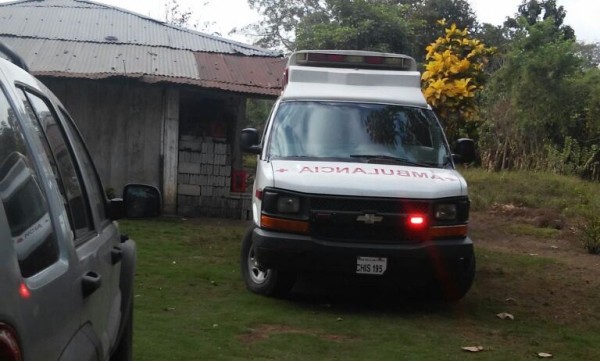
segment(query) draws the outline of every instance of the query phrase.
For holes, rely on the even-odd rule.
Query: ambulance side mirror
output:
[[[260,154],[263,148],[259,144],[259,138],[258,131],[253,128],[246,128],[241,131],[240,142],[240,146],[242,151],[249,153],[256,154]]]
[[[472,162],[475,158],[475,145],[473,139],[462,138],[457,140],[455,148],[455,154],[453,154],[453,160],[457,163],[468,163]]]

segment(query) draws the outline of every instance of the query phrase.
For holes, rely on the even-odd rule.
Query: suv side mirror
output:
[[[129,184],[124,187],[123,194],[123,200],[124,216],[127,218],[145,218],[158,217],[161,212],[162,203],[160,191],[156,187],[147,185],[137,184]]]
[[[462,138],[457,140],[456,146],[455,148],[456,152],[453,156],[454,161],[460,163],[468,163],[472,162],[475,158],[475,145],[473,139]]]
[[[259,138],[258,131],[253,128],[246,128],[241,131],[240,142],[240,146],[242,151],[254,154],[260,154],[263,148],[259,144]]]

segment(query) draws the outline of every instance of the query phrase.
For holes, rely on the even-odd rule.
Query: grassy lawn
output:
[[[248,223],[211,219],[187,220],[166,218],[148,221],[123,221],[120,228],[138,242],[138,263],[135,305],[134,355],[136,361],[155,360],[517,360],[537,359],[537,352],[550,352],[555,360],[600,360],[600,257],[589,255],[574,241],[568,222],[585,206],[568,200],[574,195],[580,195],[577,202],[586,199],[598,202],[600,187],[568,178],[544,176],[493,174],[470,170],[465,173],[470,182],[475,211],[471,234],[475,240],[478,263],[476,281],[470,293],[460,302],[450,305],[410,303],[389,284],[365,285],[347,280],[304,280],[287,299],[272,299],[254,295],[245,289],[239,271],[239,244]],[[542,208],[566,219],[567,226],[559,230],[536,224],[527,212],[512,212],[513,208],[538,212]],[[482,346],[484,350],[476,354],[468,354],[460,348],[464,346]],[[506,311],[514,315],[514,321],[502,320],[495,315]],[[527,188],[528,197],[517,197],[519,189],[510,182]],[[498,205],[511,205],[510,212],[498,211]],[[548,248],[557,243],[561,248]]]

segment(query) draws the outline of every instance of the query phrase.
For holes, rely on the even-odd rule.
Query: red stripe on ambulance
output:
[[[458,179],[453,177],[444,177],[426,172],[412,171],[387,168],[374,168],[366,169],[359,167],[333,167],[327,166],[323,167],[317,166],[311,167],[305,166],[300,169],[299,174],[357,174],[379,176],[393,176],[408,177],[444,181],[458,181]],[[278,172],[284,172],[281,168]]]

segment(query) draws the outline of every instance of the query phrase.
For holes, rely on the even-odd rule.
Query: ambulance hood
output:
[[[271,162],[274,187],[306,193],[315,194],[400,198],[427,199],[434,199],[467,195],[467,186],[465,180],[457,171],[450,169],[429,168],[369,163],[343,162],[325,162],[282,160],[275,160]]]

